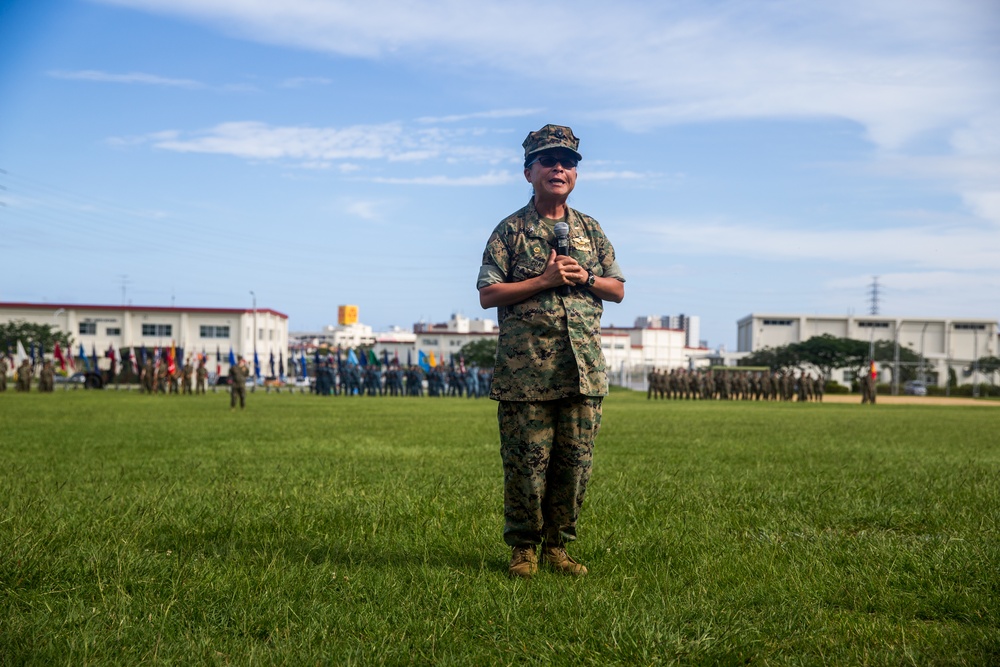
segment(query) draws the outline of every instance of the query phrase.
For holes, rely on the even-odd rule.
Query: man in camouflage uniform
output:
[[[6,391],[7,387],[7,374],[9,369],[6,357],[1,355],[0,356],[0,392]]]
[[[22,392],[30,392],[30,388],[32,379],[32,370],[29,361],[25,359],[18,368],[16,372],[16,390]]]
[[[527,205],[499,223],[488,240],[477,282],[482,307],[497,307],[500,330],[490,398],[499,401],[498,416],[504,477],[504,540],[513,550],[508,572],[513,577],[531,577],[537,570],[536,546],[543,544],[542,559],[557,571],[574,575],[586,575],[587,569],[566,554],[565,545],[576,538],[576,524],[591,471],[594,441],[601,423],[602,398],[608,391],[605,363],[600,340],[600,321],[604,299],[619,303],[624,297],[624,278],[616,262],[614,249],[596,220],[568,207],[566,202],[576,183],[579,141],[568,127],[548,125],[526,137],[524,175],[535,191]],[[567,254],[557,254],[554,227],[560,221],[569,226]]]
[[[241,356],[238,364],[230,368],[229,374],[231,393],[231,410],[234,410],[238,399],[241,410],[245,408],[245,399],[246,393],[245,384],[250,372],[246,360]]]
[[[200,358],[196,371],[196,383],[195,394],[206,394],[206,382],[208,375],[208,371],[205,362],[205,358]]]
[[[46,360],[40,373],[39,384],[39,391],[41,392],[50,393],[54,391],[54,386],[55,372],[51,361]]]

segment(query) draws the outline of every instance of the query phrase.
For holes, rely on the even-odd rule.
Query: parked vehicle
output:
[[[925,383],[921,381],[909,381],[904,386],[904,395],[923,396],[927,396],[927,388]]]

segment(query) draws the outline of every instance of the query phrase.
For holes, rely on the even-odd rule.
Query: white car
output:
[[[925,383],[921,381],[909,381],[904,386],[904,395],[923,396],[927,396],[927,388]]]

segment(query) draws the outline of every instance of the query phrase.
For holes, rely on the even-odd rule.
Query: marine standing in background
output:
[[[195,394],[206,394],[206,381],[208,376],[208,372],[204,359],[200,359],[196,372],[196,379]]]
[[[579,141],[568,127],[547,125],[524,140],[524,178],[533,185],[533,196],[527,205],[497,224],[487,243],[477,281],[482,308],[498,307],[499,335],[491,395],[497,401],[501,457],[504,473],[504,540],[513,550],[507,574],[513,577],[532,577],[538,568],[537,546],[542,545],[542,560],[556,571],[577,576],[587,574],[587,568],[567,555],[565,545],[576,539],[576,525],[591,472],[594,441],[600,428],[603,398],[608,392],[605,359],[601,349],[600,322],[604,299],[620,303],[624,297],[624,278],[615,259],[614,249],[596,220],[568,207],[567,200],[576,184]],[[555,224],[568,224],[568,254],[556,254]]]
[[[49,393],[54,391],[54,384],[55,372],[51,361],[44,361],[43,367],[40,373],[39,382],[39,391],[42,392]]]
[[[0,355],[0,392],[5,392],[7,389],[7,374],[9,369],[6,357]]]
[[[29,361],[26,359],[23,360],[16,373],[16,389],[20,392],[30,392],[30,388],[32,377],[32,370]]]
[[[241,356],[237,365],[230,368],[231,410],[234,410],[238,399],[241,410],[245,407],[245,401],[246,391],[245,384],[250,372],[246,360]]]
[[[184,394],[192,394],[192,382],[194,371],[194,369],[189,359],[184,365],[182,369],[182,390]]]

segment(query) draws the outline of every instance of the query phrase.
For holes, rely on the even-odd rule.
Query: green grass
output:
[[[246,412],[230,413],[225,393],[200,397],[150,397],[125,392],[59,391],[53,395],[0,394],[0,664],[373,664],[753,664],[980,665],[1000,663],[1000,482],[1000,412],[996,408],[653,402],[628,391],[608,397],[590,490],[572,552],[592,573],[580,581],[545,572],[529,582],[507,580],[495,402],[460,399],[378,399],[251,393]]]

